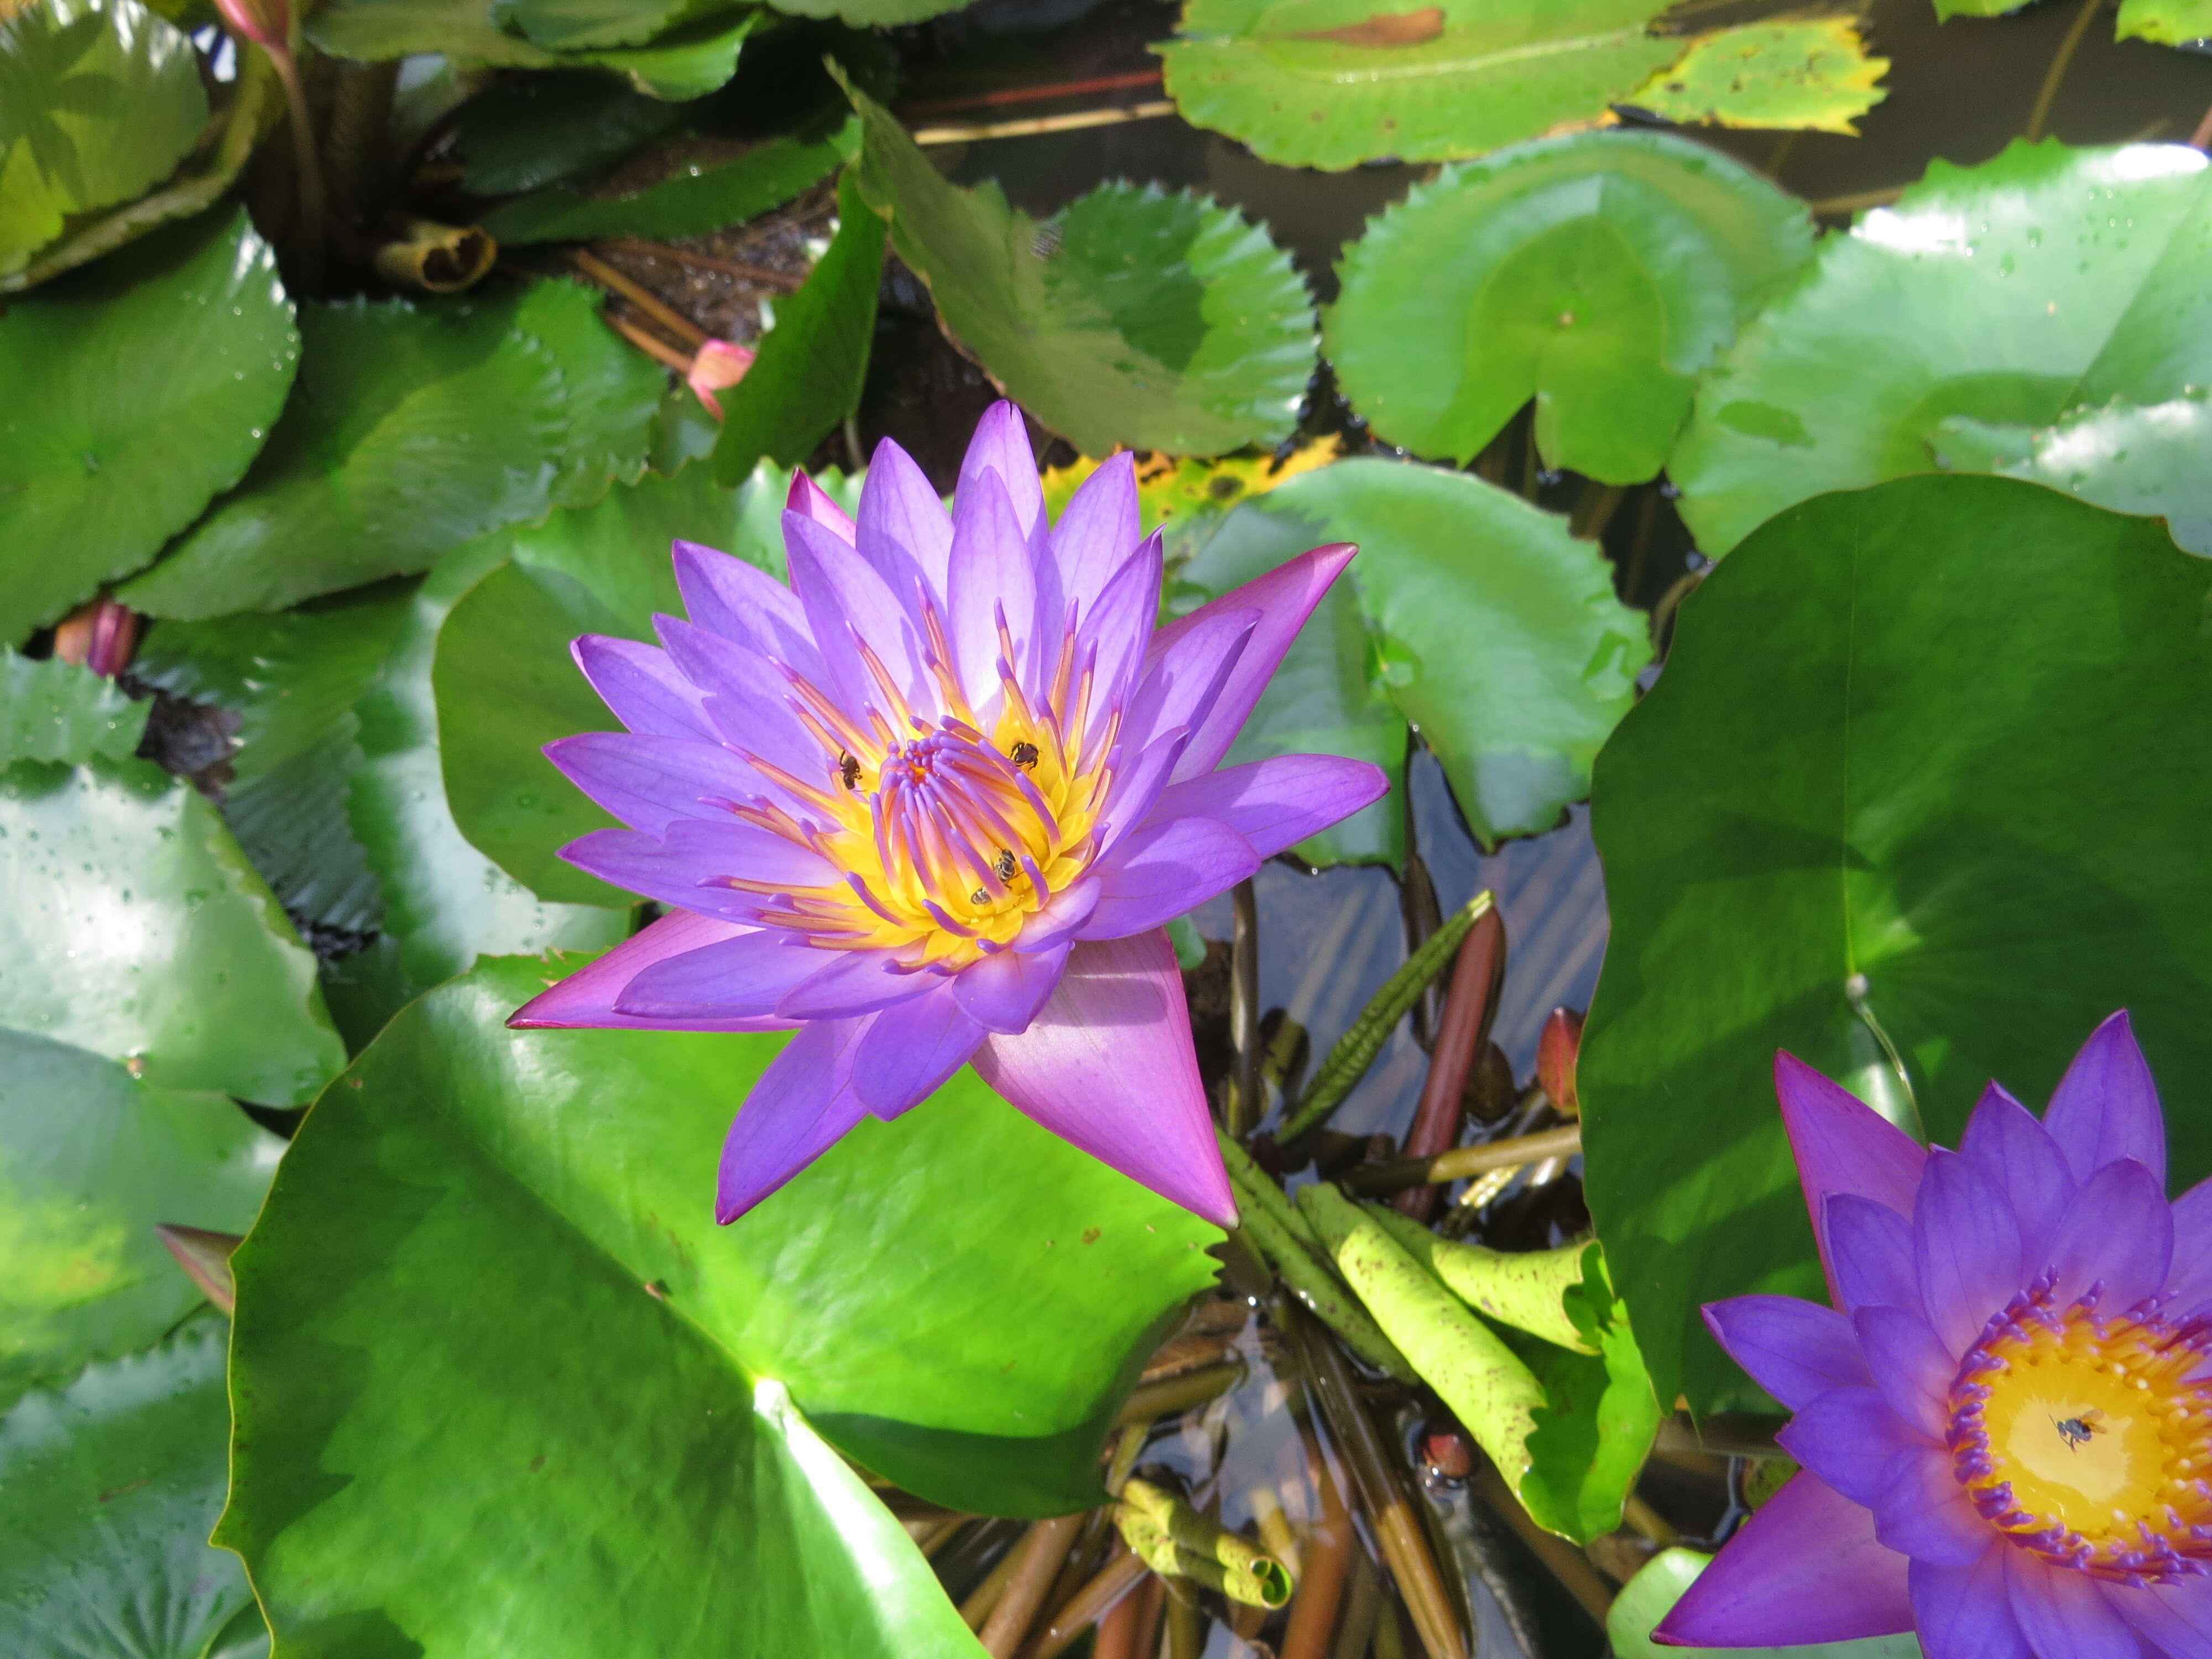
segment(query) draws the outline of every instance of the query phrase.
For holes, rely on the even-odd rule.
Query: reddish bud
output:
[[[58,659],[88,668],[105,678],[112,678],[130,664],[137,640],[139,620],[135,612],[104,596],[77,608],[57,627],[52,652]]]
[[[1558,1109],[1567,1117],[1578,1117],[1580,1111],[1576,1078],[1578,1052],[1584,1020],[1583,1012],[1562,1007],[1555,1009],[1545,1025],[1540,1041],[1537,1067],[1540,1084]]]
[[[1423,1458],[1427,1466],[1437,1474],[1454,1480],[1466,1480],[1474,1469],[1474,1449],[1465,1432],[1455,1425],[1448,1429],[1425,1434],[1423,1444]]]
[[[258,44],[273,53],[288,51],[290,21],[288,0],[215,0],[220,12],[233,33]]]
[[[717,420],[722,419],[722,411],[715,392],[739,383],[753,364],[757,355],[753,349],[721,339],[709,339],[697,349],[687,377],[689,386]]]

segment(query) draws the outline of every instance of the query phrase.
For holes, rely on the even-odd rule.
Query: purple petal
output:
[[[1806,1404],[1777,1435],[1778,1443],[1837,1492],[1857,1503],[1873,1504],[1882,1486],[1886,1470],[1899,1454],[1917,1449],[1941,1456],[1939,1450],[1899,1418],[1877,1390],[1869,1386],[1831,1389]]]
[[[1077,933],[1085,940],[1115,939],[1154,929],[1255,873],[1262,860],[1234,830],[1211,819],[1193,817],[1149,825],[1131,835],[1091,871],[1100,884],[1098,905]]]
[[[742,876],[788,888],[822,885],[838,879],[833,868],[818,855],[755,826],[732,822],[712,823],[694,820],[674,823],[662,838],[621,830],[592,832],[560,849],[566,862],[611,884],[647,898],[742,924],[756,922],[766,902],[762,895],[732,890],[721,883],[724,877]]]
[[[2146,1640],[2146,1644],[2179,1659],[2212,1659],[2212,1579],[2191,1576],[2173,1585],[2139,1588],[2102,1583],[2099,1588],[2108,1605]]]
[[[1257,610],[1261,617],[1246,647],[1203,720],[1194,727],[1193,741],[1175,774],[1176,781],[1211,773],[1232,746],[1273,672],[1313,608],[1357,552],[1351,544],[1317,547],[1212,602],[1156,634],[1149,661],[1157,661],[1188,634],[1198,630],[1218,616]]]
[[[1826,1199],[1823,1208],[1832,1261],[1832,1281],[1841,1306],[1849,1312],[1870,1305],[1899,1307],[1917,1316],[1923,1312],[1911,1222],[1890,1206],[1850,1194],[1835,1194]]]
[[[939,497],[918,465],[901,447],[886,437],[875,450],[862,491],[858,530],[858,551],[890,580],[894,571],[906,568],[920,574],[941,612],[946,603],[951,527]]]
[[[1809,1472],[1799,1471],[1759,1510],[1687,1589],[1654,1632],[1655,1640],[1670,1645],[1711,1647],[1789,1645],[1865,1639],[1910,1631],[1914,1620],[1907,1590],[1906,1560],[1875,1541],[1870,1512],[1841,1497]]]
[[[787,1028],[790,1023],[770,1017],[720,1014],[684,1018],[657,1018],[617,1012],[616,998],[635,976],[652,965],[754,931],[717,919],[679,910],[660,919],[533,999],[508,1018],[508,1026],[518,1030],[599,1028],[759,1031]]]
[[[1905,1215],[1911,1214],[1925,1151],[1855,1097],[1793,1055],[1778,1052],[1775,1063],[1776,1091],[1832,1296],[1836,1284],[1829,1243],[1824,1233],[1825,1197],[1832,1193],[1850,1193],[1884,1204]]]
[[[786,1018],[807,1020],[847,1017],[872,1012],[915,997],[940,981],[935,975],[909,971],[887,950],[853,949],[816,952],[817,965],[824,955],[833,959],[793,985],[777,1004],[776,1012]]]
[[[1881,1474],[1874,1506],[1877,1537],[1887,1546],[1917,1559],[1958,1565],[1976,1561],[1997,1534],[1979,1515],[1954,1472],[1950,1453],[1942,1448],[1917,1443],[1896,1452]]]
[[[1124,452],[1108,457],[1078,489],[1048,538],[1051,559],[1058,573],[1058,592],[1061,604],[1075,604],[1087,627],[1094,603],[1137,549],[1141,539],[1140,514],[1133,453]]]
[[[2075,1191],[2075,1182],[2055,1139],[2031,1113],[1998,1085],[1990,1083],[1968,1121],[1960,1150],[2008,1199],[2021,1232],[2024,1262],[2046,1261],[2051,1238]]]
[[[1164,931],[1079,945],[1073,951],[1059,987],[1030,1028],[1018,1036],[988,1036],[974,1058],[975,1067],[992,1088],[1043,1127],[1165,1198],[1223,1227],[1237,1225],[1237,1213],[1197,1068],[1180,972]]]
[[[1934,1440],[1942,1440],[1949,1424],[1949,1390],[1956,1377],[1957,1364],[1918,1316],[1893,1306],[1859,1308],[1851,1319],[1863,1358],[1874,1382],[1894,1412],[1909,1425]]]
[[[2134,1036],[2128,1014],[2124,1009],[2104,1020],[2080,1050],[2052,1095],[2043,1122],[2065,1154],[2077,1180],[2085,1181],[2100,1166],[2120,1158],[2132,1158],[2151,1170],[2162,1188],[2166,1176],[2166,1143],[2161,1113],[2152,1073]]]
[[[860,641],[872,649],[900,692],[921,714],[933,714],[936,707],[935,683],[923,667],[921,634],[918,619],[876,570],[851,549],[811,520],[786,513],[783,526],[793,586],[804,606],[835,688],[825,686],[850,714],[872,707],[890,714],[890,704],[861,655]]]
[[[544,754],[567,778],[597,804],[631,828],[656,836],[671,824],[686,818],[727,818],[726,801],[755,799],[763,793],[763,779],[744,759],[720,744],[686,738],[588,732],[547,744]]]
[[[1909,1580],[1918,1634],[1926,1659],[2033,1659],[2013,1613],[2006,1591],[2003,1557],[2013,1547],[1992,1540],[1976,1560],[1965,1565],[1948,1565],[1916,1559],[1910,1567]]]
[[[1923,1303],[1930,1328],[1955,1358],[1978,1338],[1987,1322],[2024,1287],[2019,1232],[2002,1194],[1962,1157],[1938,1148],[1929,1153],[1914,1215],[1916,1260]]]
[[[1224,823],[1244,837],[1261,858],[1266,859],[1351,816],[1389,793],[1389,774],[1370,763],[1324,755],[1286,755],[1249,763],[1168,786],[1158,798],[1150,815],[1158,820],[1196,816]]]
[[[1147,820],[1154,817],[1152,809],[1189,738],[1188,727],[1176,726],[1155,733],[1132,763],[1116,759],[1112,768],[1108,789],[1101,811],[1104,823],[1097,856],[1102,857],[1137,830],[1147,827]]]
[[[2191,1313],[2212,1300],[2212,1179],[2193,1187],[2172,1206],[2174,1231],[2172,1259],[2166,1287],[2171,1311],[2180,1316]]]
[[[985,476],[995,473],[1012,511],[1020,544],[1033,557],[1043,554],[1047,544],[1045,507],[1035,455],[1020,410],[1012,402],[1001,400],[988,410],[977,425],[963,461],[955,489],[956,525],[959,510]]]
[[[884,1120],[894,1118],[934,1091],[967,1061],[986,1034],[957,1005],[951,983],[940,981],[933,989],[874,1014],[860,1042],[854,1065],[854,1087],[871,1113]]]
[[[816,483],[804,469],[794,470],[784,509],[815,521],[849,545],[855,545],[856,536],[854,520]]]
[[[2095,1581],[2079,1571],[2054,1566],[2027,1549],[2013,1548],[2005,1553],[2005,1575],[2010,1607],[2030,1649],[2041,1659],[2142,1659],[2142,1650],[2129,1625],[2099,1592]]]
[[[641,967],[613,999],[617,1012],[647,1019],[705,1019],[730,1015],[774,1019],[777,1024],[791,1024],[791,1017],[776,1015],[775,1004],[785,993],[814,969],[813,953],[776,930],[748,930],[680,954],[670,955]]]
[[[1164,552],[1163,538],[1156,532],[1125,559],[1092,604],[1083,610],[1079,629],[1084,640],[1096,647],[1093,706],[1111,707],[1124,704],[1139,676],[1158,613]],[[1048,610],[1042,614],[1048,623],[1054,621]]]
[[[800,602],[789,586],[744,560],[696,544],[678,540],[673,544],[674,567],[679,591],[690,621],[744,645],[774,660],[785,662],[809,678],[818,678],[824,672]]]
[[[572,641],[572,657],[593,689],[627,729],[635,733],[715,740],[717,735],[702,708],[702,693],[681,673],[666,653],[638,641],[601,635],[585,635]]]
[[[963,969],[953,979],[952,989],[961,1008],[984,1030],[1003,1035],[1016,1035],[1028,1028],[1059,982],[1072,947],[1064,943],[1056,948],[1035,952],[1002,951]]]
[[[1012,948],[1019,953],[1052,951],[1064,941],[1071,941],[1097,906],[1101,886],[1095,877],[1085,875],[1054,895],[1048,903],[1028,918]]]
[[[738,751],[760,757],[803,780],[816,782],[834,775],[836,759],[798,720],[791,707],[792,690],[782,672],[757,653],[716,633],[676,618],[656,616],[654,623],[672,661],[689,682],[705,693],[704,710],[714,738]]]
[[[1724,1350],[1784,1407],[1794,1411],[1836,1388],[1869,1385],[1873,1382],[1850,1322],[1843,1314],[1797,1298],[1775,1295],[1751,1295],[1705,1305],[1704,1322]]]
[[[1030,688],[1036,606],[1032,556],[997,472],[990,470],[970,485],[964,477],[957,495],[950,563],[948,624],[957,676],[976,712],[988,721],[998,712],[1000,676],[997,665],[1003,654],[998,623],[1002,615],[1014,647],[1011,665],[1021,684]]]
[[[865,1108],[851,1085],[853,1057],[863,1023],[857,1020],[820,1021],[805,1026],[763,1073],[734,1120],[720,1159],[716,1208],[718,1223],[732,1223],[769,1195],[833,1145],[865,1115]]]
[[[1234,675],[1261,618],[1257,611],[1240,610],[1215,612],[1200,626],[1183,630],[1164,649],[1158,643],[1171,629],[1155,635],[1137,689],[1130,696],[1121,741],[1142,747],[1178,726],[1194,734]],[[1213,769],[1188,767],[1188,745],[1170,778],[1194,776]],[[1094,727],[1103,723],[1103,709],[1093,720]]]
[[[2067,1297],[2079,1297],[2099,1280],[2104,1285],[2099,1305],[2108,1312],[2120,1312],[2160,1291],[2165,1285],[2174,1245],[2174,1215],[2164,1199],[2161,1179],[2130,1158],[2106,1164],[2083,1184],[2058,1226],[2047,1261],[2057,1274],[2057,1290]]]

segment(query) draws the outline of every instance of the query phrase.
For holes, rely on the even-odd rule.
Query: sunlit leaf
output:
[[[270,252],[241,212],[169,228],[92,269],[9,303],[0,329],[0,642],[15,642],[94,594],[101,583],[138,569],[248,468],[283,404],[300,356],[300,337]]]
[[[1305,442],[1280,458],[1274,451],[1248,450],[1208,459],[1150,453],[1139,456],[1135,468],[1142,534],[1167,526],[1171,559],[1188,532],[1201,524],[1208,525],[1249,497],[1264,493],[1299,475],[1334,462],[1341,454],[1341,440],[1333,434]],[[1085,455],[1064,466],[1047,470],[1041,479],[1048,510],[1054,520],[1101,463]]]
[[[1847,235],[1826,238],[1805,280],[1747,325],[1706,374],[1669,472],[1682,489],[1681,512],[1706,553],[1719,556],[1763,520],[1810,495],[1968,460],[1958,420],[2020,430],[2009,450],[2025,454],[2034,432],[2118,398],[2142,406],[2163,404],[2212,384],[2212,173],[2202,152],[2178,144],[2082,149],[2018,142],[1987,164],[1964,169],[1940,161],[1893,207],[1867,213]],[[2067,484],[2090,500],[2124,499],[2138,486],[2083,475]]]
[[[2039,1109],[2080,1042],[2115,1007],[2130,1008],[2166,1097],[2187,1101],[2212,1084],[2212,1036],[2201,1016],[2212,985],[2212,869],[2200,854],[2212,783],[2189,740],[2212,693],[2204,623],[2205,565],[2176,550],[2161,528],[2007,478],[1913,477],[1804,502],[1759,531],[1685,603],[1665,673],[1600,757],[1592,819],[1612,912],[1612,936],[1579,1057],[1589,1200],[1662,1400],[1684,1391],[1701,1412],[1759,1397],[1703,1330],[1698,1304],[1753,1290],[1824,1297],[1799,1183],[1773,1096],[1774,1054],[1787,1049],[1907,1122],[1914,1110],[1851,999],[1855,989],[1901,1054],[1927,1134],[1954,1146],[1970,1109],[1991,1077]],[[2168,1121],[2178,1191],[2212,1169],[2212,1116],[2179,1111]]]
[[[1706,148],[1666,134],[1587,134],[1536,143],[1447,169],[1376,221],[1343,258],[1340,299],[1325,314],[1325,348],[1347,397],[1382,437],[1421,454],[1468,462],[1534,397],[1537,444],[1546,463],[1615,483],[1639,483],[1659,471],[1688,412],[1698,374],[1747,317],[1812,256],[1811,223],[1802,205],[1752,171]]]
[[[34,660],[0,647],[0,768],[21,760],[73,761],[97,755],[113,760],[127,759],[135,753],[150,710],[148,703],[135,702],[110,679],[58,659]]]
[[[1583,1354],[1508,1331],[1500,1332],[1543,1383],[1547,1402],[1535,1413],[1536,1427],[1526,1443],[1530,1462],[1517,1491],[1532,1516],[1552,1530],[1582,1543],[1619,1528],[1624,1504],[1649,1456],[1662,1413],[1623,1305],[1614,1296],[1601,1250],[1594,1242],[1583,1250],[1583,1281],[1567,1293],[1567,1311],[1595,1354]]]
[[[1856,135],[1856,120],[1887,96],[1880,85],[1889,60],[1869,56],[1853,19],[1842,17],[1745,25],[1698,38],[1678,62],[1660,71],[1625,101],[1668,121],[1737,127],[1800,129]]]
[[[964,190],[946,181],[885,109],[854,93],[866,130],[860,180],[868,202],[890,220],[895,250],[928,284],[944,322],[1018,403],[1085,453],[1102,454],[1120,445],[1203,456],[1288,434],[1313,368],[1313,319],[1303,279],[1263,229],[1201,198],[1114,182],[1100,185],[1042,223],[1010,205],[994,181]]]
[[[2195,45],[2212,38],[2212,0],[2121,0],[2116,27],[2117,39],[2136,38],[2171,46]]]

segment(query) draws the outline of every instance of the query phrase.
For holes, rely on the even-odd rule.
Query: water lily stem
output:
[[[1041,1521],[1032,1527],[1016,1548],[1018,1557],[990,1614],[978,1633],[982,1647],[996,1659],[1012,1659],[1025,1636],[1085,1518],[1081,1513]]]
[[[1023,1530],[983,1579],[960,1606],[961,1614],[971,1631],[979,1630],[995,1608],[1009,1581],[1020,1565],[1030,1533],[1035,1530],[1035,1523]]]
[[[628,276],[581,249],[574,249],[569,256],[578,270],[594,282],[617,295],[696,349],[708,339],[707,332]]]
[[[1248,878],[1232,889],[1233,933],[1231,964],[1231,981],[1230,1025],[1235,1068],[1224,1115],[1229,1135],[1240,1139],[1260,1121],[1261,1054],[1259,1051],[1258,918],[1254,883]]]
[[[312,116],[294,53],[288,49],[266,48],[286,96],[294,141],[299,222],[295,235],[301,266],[301,286],[310,293],[320,289],[326,232],[326,205],[318,144]]]
[[[1468,1074],[1479,1046],[1486,1036],[1505,967],[1507,943],[1502,916],[1492,907],[1477,918],[1459,951],[1427,1078],[1404,1147],[1409,1158],[1433,1158],[1450,1149],[1458,1139],[1462,1118],[1462,1105]],[[1434,1185],[1422,1184],[1403,1189],[1394,1201],[1401,1214],[1425,1222],[1438,1195]]]
[[[1128,1398],[1116,1420],[1126,1427],[1139,1425],[1200,1405],[1233,1390],[1246,1376],[1246,1366],[1240,1355],[1224,1363],[1197,1368],[1139,1387]]]
[[[624,318],[609,313],[605,314],[605,320],[632,343],[678,373],[689,374],[692,361],[690,356],[664,342],[649,331]]]
[[[2040,137],[2071,60],[2094,18],[2103,4],[2105,0],[2085,0],[2056,52],[2042,83],[2021,137],[2031,143]]]
[[[1388,1194],[1415,1183],[1446,1183],[1490,1170],[1517,1168],[1550,1158],[1571,1156],[1581,1150],[1581,1124],[1571,1123],[1528,1135],[1454,1149],[1428,1158],[1404,1158],[1351,1169],[1340,1179],[1347,1190],[1364,1195]]]
[[[1313,1442],[1311,1428],[1301,1425],[1307,1459],[1320,1494],[1322,1516],[1307,1540],[1303,1556],[1299,1582],[1279,1651],[1279,1659],[1326,1659],[1352,1560],[1358,1549],[1348,1510],[1333,1474]]]
[[[1206,1633],[1206,1618],[1193,1586],[1163,1579],[1165,1589],[1164,1617],[1168,1659],[1200,1659]]]
[[[1382,1605],[1382,1588],[1379,1576],[1364,1550],[1355,1547],[1351,1553],[1346,1588],[1342,1597],[1343,1614],[1333,1644],[1328,1651],[1328,1659],[1367,1659]]]
[[[1133,1595],[1147,1571],[1146,1563],[1116,1539],[1101,1571],[1084,1583],[1021,1651],[1020,1659],[1053,1659],[1107,1614],[1127,1607],[1132,1620],[1139,1609],[1139,1598]],[[1107,1634],[1102,1623],[1098,1651],[1103,1650]]]

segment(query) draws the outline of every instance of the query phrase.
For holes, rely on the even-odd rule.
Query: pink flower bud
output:
[[[1540,1040],[1538,1059],[1539,1082],[1562,1115],[1571,1117],[1579,1117],[1579,1103],[1575,1074],[1584,1017],[1580,1012],[1563,1007],[1555,1009],[1544,1027]]]
[[[112,678],[127,665],[134,653],[138,634],[138,618],[134,611],[105,596],[77,608],[57,627],[52,653],[59,659],[88,668],[104,677]]]
[[[722,417],[722,410],[714,392],[739,383],[751,367],[757,356],[754,349],[721,339],[710,339],[698,349],[686,379],[691,389],[717,421]]]
[[[233,33],[258,44],[274,53],[288,50],[290,21],[288,0],[215,0],[219,10]]]

